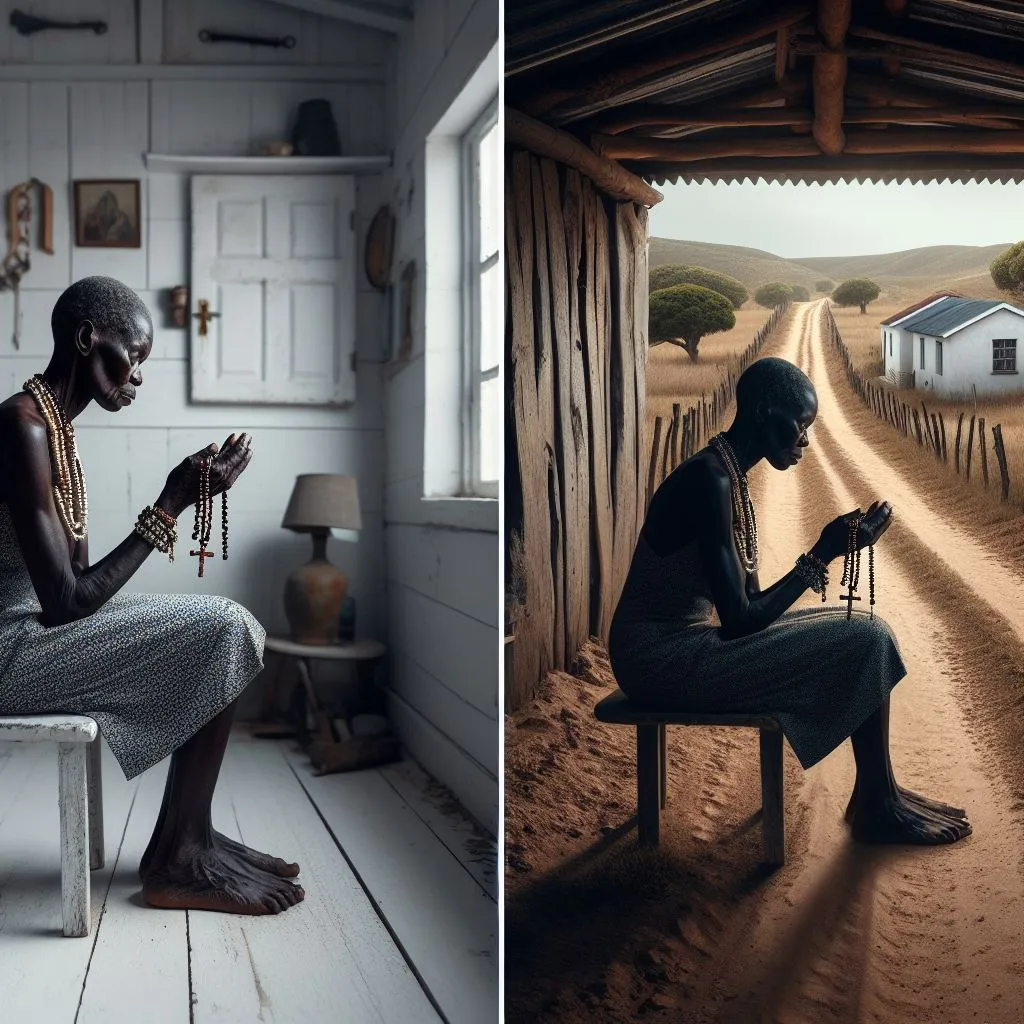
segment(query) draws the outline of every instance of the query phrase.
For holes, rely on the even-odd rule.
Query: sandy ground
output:
[[[555,673],[532,706],[510,717],[506,728],[507,900],[506,1003],[509,1022],[671,1021],[892,1022],[1020,1024],[1024,1002],[1024,580],[1018,546],[999,539],[1020,529],[1006,510],[985,525],[924,477],[930,467],[898,442],[850,396],[818,333],[819,303],[799,305],[764,353],[788,357],[809,373],[819,394],[819,413],[803,463],[782,474],[763,463],[751,472],[752,497],[758,510],[763,587],[784,574],[829,518],[880,497],[892,502],[899,515],[876,550],[877,612],[894,627],[908,670],[892,699],[892,757],[900,783],[968,808],[975,834],[946,848],[867,848],[852,843],[841,817],[855,774],[848,742],[805,774],[787,749],[787,866],[769,875],[760,870],[756,734],[749,730],[677,729],[669,737],[669,801],[658,851],[637,850],[631,817],[636,807],[631,733],[594,722],[590,709],[614,684],[599,646],[589,646],[576,676]],[[834,564],[828,600],[837,602],[841,563]],[[820,598],[808,591],[796,607],[820,605]],[[867,602],[866,564],[860,591]]]

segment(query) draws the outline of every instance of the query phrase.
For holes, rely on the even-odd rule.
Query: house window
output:
[[[1017,373],[1016,358],[1016,339],[993,339],[993,373]]]
[[[891,332],[888,333],[889,347],[889,356],[891,357],[893,353],[893,348],[892,343],[893,337]]]
[[[935,345],[936,375],[942,375],[943,371],[943,342],[936,340]]]
[[[924,371],[925,365],[925,341],[924,337],[919,337],[919,355],[920,369]]]
[[[476,496],[497,498],[501,447],[501,397],[499,391],[499,368],[504,312],[503,272],[500,261],[503,189],[497,102],[493,102],[462,138],[462,154],[464,209],[464,277],[465,327],[463,334],[465,349],[464,434],[465,491]]]

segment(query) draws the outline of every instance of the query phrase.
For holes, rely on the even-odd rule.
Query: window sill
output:
[[[422,498],[418,503],[416,519],[417,524],[438,526],[472,531],[497,533],[499,524],[499,499],[483,498],[445,498]]]
[[[990,375],[1016,375],[1020,372],[1016,370],[994,370]]]

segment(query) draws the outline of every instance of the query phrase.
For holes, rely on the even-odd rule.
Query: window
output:
[[[936,340],[935,345],[936,375],[942,375],[943,371],[943,344],[941,340]]]
[[[462,138],[462,153],[464,212],[464,356],[465,376],[464,399],[464,491],[477,496],[497,498],[501,456],[501,428],[502,406],[499,390],[499,366],[504,324],[504,286],[500,256],[503,221],[503,181],[501,175],[501,141],[495,100]]]
[[[893,348],[892,344],[893,338],[892,332],[888,332],[889,348],[889,356],[891,357],[893,353]]]
[[[919,337],[919,355],[920,369],[924,371],[925,365],[925,341],[924,337]]]
[[[993,339],[993,373],[1016,373],[1016,339]]]

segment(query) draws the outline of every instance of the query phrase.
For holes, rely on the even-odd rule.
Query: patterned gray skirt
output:
[[[5,505],[0,505],[0,715],[60,713],[82,714],[94,718],[128,780],[135,777],[173,752],[234,700],[263,667],[264,628],[243,606],[224,597],[199,595],[117,594],[90,616],[67,624],[44,628],[37,618],[41,610]]]

